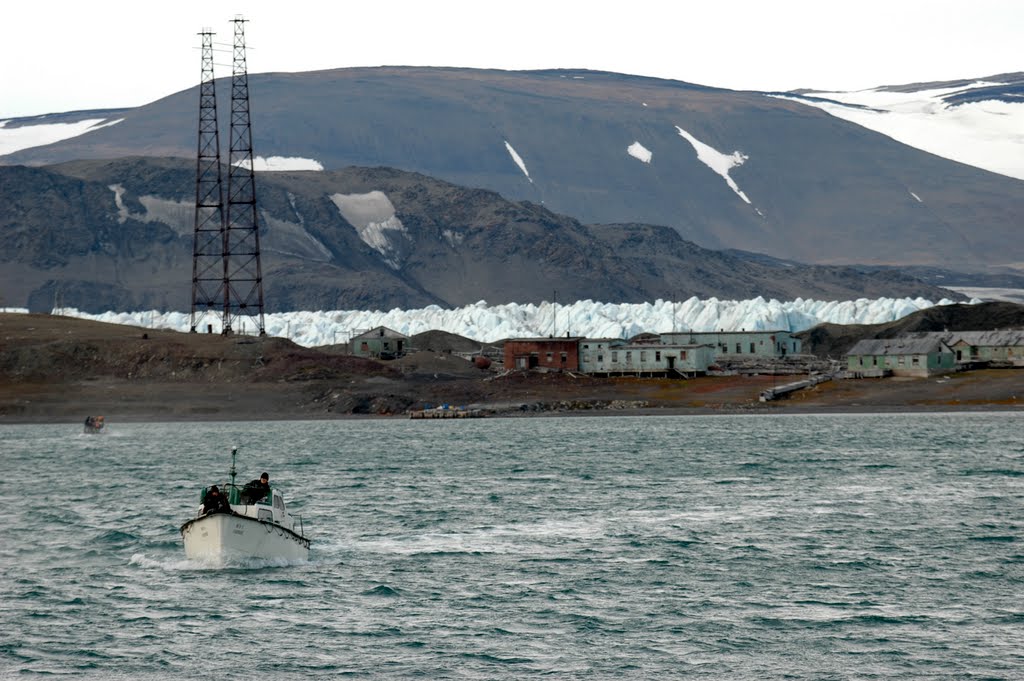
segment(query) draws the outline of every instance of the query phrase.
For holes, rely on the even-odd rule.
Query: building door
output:
[[[676,357],[672,356],[666,355],[667,367],[669,371],[674,370],[675,368],[675,361]]]

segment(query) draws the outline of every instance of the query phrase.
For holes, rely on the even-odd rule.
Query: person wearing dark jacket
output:
[[[245,485],[242,491],[242,502],[248,504],[253,504],[266,497],[270,491],[269,480],[269,476],[267,472],[263,472],[259,478],[251,481]]]
[[[213,485],[203,499],[203,515],[210,513],[225,512],[230,512],[230,506],[225,495],[221,494],[217,486]]]

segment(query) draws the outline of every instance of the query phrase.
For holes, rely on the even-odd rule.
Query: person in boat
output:
[[[230,512],[230,506],[225,495],[221,494],[217,486],[213,484],[203,499],[203,515],[220,512]]]
[[[255,479],[246,484],[242,490],[241,494],[243,503],[249,504],[253,504],[264,498],[270,492],[269,479],[269,473],[263,472],[259,479]]]

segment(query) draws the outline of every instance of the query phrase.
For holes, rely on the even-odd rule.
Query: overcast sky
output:
[[[400,64],[514,69],[586,68],[660,77],[734,89],[787,90],[805,87],[825,90],[862,89],[880,85],[974,77],[1024,70],[1021,34],[1024,29],[1024,3],[1019,0],[684,0],[579,1],[575,0],[403,0],[344,2],[292,0],[249,0],[232,5],[217,0],[160,2],[117,0],[23,0],[6,3],[0,22],[0,118],[94,108],[138,106],[197,84],[200,74],[199,29],[215,29],[217,42],[231,44],[231,18],[241,11],[250,22],[246,25],[249,73]],[[219,57],[218,76],[230,74],[230,53]]]

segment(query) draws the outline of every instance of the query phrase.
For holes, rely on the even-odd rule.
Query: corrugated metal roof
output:
[[[385,337],[386,338],[393,338],[408,339],[409,337],[385,326],[378,326],[351,338],[352,341],[356,340]],[[383,334],[379,333],[383,330]]]
[[[1024,346],[1024,330],[1009,329],[1005,330],[971,331],[946,333],[946,342],[951,345],[962,341],[972,346],[987,347],[1013,347]]]
[[[944,351],[950,351],[941,338],[941,334],[924,334],[924,338],[910,337],[903,337],[888,339],[867,339],[859,341],[848,351],[847,355],[864,355],[868,356],[897,355],[921,355]]]

